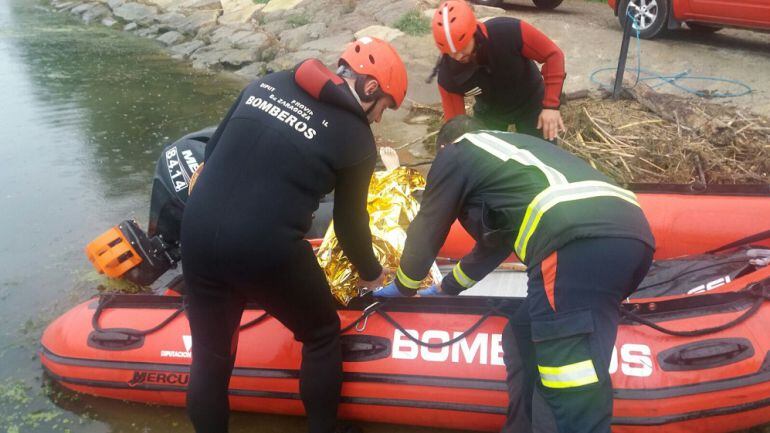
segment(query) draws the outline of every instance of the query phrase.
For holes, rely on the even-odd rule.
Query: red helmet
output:
[[[365,36],[349,44],[340,57],[340,64],[343,60],[355,72],[362,75],[368,75],[376,79],[383,92],[392,97],[395,102],[395,108],[400,107],[406,95],[408,83],[406,69],[402,60],[395,49],[388,43],[377,38]]]
[[[462,0],[449,0],[442,3],[435,12],[432,24],[434,39],[440,51],[446,54],[452,54],[462,50],[472,39],[475,33],[477,26],[477,20],[469,4]]]

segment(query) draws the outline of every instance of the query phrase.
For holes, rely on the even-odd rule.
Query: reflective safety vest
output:
[[[518,148],[513,144],[485,132],[464,134],[459,140],[465,139],[474,145],[492,155],[504,161],[512,160],[522,165],[534,167],[543,173],[548,182],[549,186],[536,195],[528,205],[513,245],[513,249],[522,261],[526,261],[528,256],[527,248],[545,214],[555,206],[562,203],[599,197],[613,197],[621,199],[638,207],[639,204],[634,193],[630,191],[603,181],[593,180],[569,182],[564,174],[540,160],[529,150]]]

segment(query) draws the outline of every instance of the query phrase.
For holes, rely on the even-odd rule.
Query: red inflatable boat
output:
[[[683,188],[654,192],[636,191],[658,241],[657,262],[663,270],[624,305],[625,320],[620,327],[611,367],[615,395],[614,432],[728,432],[770,422],[770,302],[770,267],[752,267],[745,256],[745,245],[765,246],[770,222],[770,195],[765,187],[754,189],[693,192]],[[383,304],[364,297],[339,310],[343,331],[345,381],[340,414],[343,418],[382,422],[486,431],[500,430],[507,406],[501,343],[505,312],[517,307],[521,297],[462,296],[454,298],[396,299]],[[184,289],[172,285],[163,295],[104,295],[80,304],[53,322],[42,336],[41,360],[46,373],[69,389],[98,396],[168,405],[183,405],[189,369],[191,337],[178,292]],[[298,392],[299,345],[282,325],[252,305],[244,315],[236,364],[231,385],[231,407],[236,410],[300,415],[303,411]],[[473,243],[457,226],[440,255],[451,258],[461,258]],[[705,255],[701,254],[734,241],[736,247]],[[444,343],[456,338],[456,343],[432,348],[417,343]],[[677,260],[682,255],[701,255]]]

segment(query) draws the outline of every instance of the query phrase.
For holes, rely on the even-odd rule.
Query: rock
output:
[[[73,14],[79,15],[83,14],[87,11],[95,7],[97,5],[94,3],[83,3],[72,8],[70,11]]]
[[[266,42],[267,37],[266,35],[249,30],[243,30],[235,32],[226,38],[227,41],[234,46],[237,46],[240,41],[248,38],[253,37],[255,41],[265,40]],[[264,42],[260,42],[261,45]]]
[[[388,6],[384,8],[381,0],[361,0],[355,11],[374,18],[378,21],[386,25],[391,26],[400,19],[405,14],[411,10],[415,9],[419,9],[419,4],[418,0],[400,0],[388,2]]]
[[[368,36],[378,38],[389,42],[405,34],[397,29],[389,27],[377,25],[373,25],[365,28],[355,33],[354,35],[357,40],[364,36]]]
[[[177,30],[186,23],[187,17],[181,13],[175,12],[167,12],[156,17],[156,19],[161,25],[161,31]]]
[[[155,5],[164,10],[175,9],[178,4],[179,4],[179,0],[143,0],[144,3]]]
[[[126,24],[123,29],[125,31],[132,31],[139,27],[138,26],[137,23],[133,22],[131,23]]]
[[[167,46],[171,46],[179,44],[184,38],[184,36],[180,32],[176,31],[168,31],[157,37],[157,40]]]
[[[259,59],[259,54],[255,50],[243,49],[236,49],[234,50],[229,50],[223,54],[219,63],[228,67],[239,67],[254,62]]]
[[[305,43],[318,39],[327,29],[326,23],[314,23],[283,31],[279,34],[279,38],[282,44],[289,50],[296,50]]]
[[[178,28],[179,31],[190,34],[195,34],[200,29],[205,26],[215,24],[219,13],[218,11],[196,11],[186,18],[185,23]]]
[[[231,51],[229,45],[223,42],[221,42],[216,44],[204,46],[193,52],[190,56],[194,68],[201,69],[207,69],[219,65],[221,59]]]
[[[140,25],[149,25],[154,21],[154,17],[159,13],[157,7],[144,5],[139,3],[129,2],[131,3],[126,3],[114,9],[113,13],[120,18],[126,21],[135,22]]]
[[[361,29],[372,25],[372,21],[371,17],[363,15],[356,13],[352,13],[343,16],[338,19],[334,21],[334,27],[338,29],[342,29],[347,30],[351,32],[355,32]]]
[[[263,62],[269,62],[281,56],[286,55],[286,51],[274,44],[270,44],[262,49],[260,56],[260,60]]]
[[[270,18],[265,24],[259,26],[260,30],[268,33],[277,34],[287,29],[291,29],[293,27],[286,20],[282,19],[276,19]]]
[[[125,0],[107,0],[107,3],[110,8],[114,11],[115,9],[119,7],[125,3]]]
[[[342,51],[347,44],[355,39],[352,33],[344,33],[338,35],[313,41],[302,45],[300,49],[304,51],[330,51],[338,53]]]
[[[244,49],[254,49],[260,52],[265,48],[271,45],[270,37],[263,33],[252,33],[251,35],[241,38],[240,38],[232,44],[235,48]]]
[[[60,2],[55,0],[52,4],[55,8],[61,11],[71,9],[75,7],[80,4],[79,2],[71,1],[64,1]]]
[[[478,19],[484,18],[488,18],[498,16],[503,16],[507,14],[504,9],[496,7],[485,6],[479,5],[474,5],[473,10],[474,8],[474,13]]]
[[[222,1],[222,16],[218,18],[220,23],[225,24],[247,23],[256,17],[259,12],[265,7],[265,3],[256,4],[251,1],[241,3],[239,2],[227,2],[230,3],[235,3],[235,5],[231,5],[225,6],[226,1]]]
[[[238,29],[228,26],[220,26],[211,33],[209,37],[212,42],[218,42],[223,40],[233,35]]]
[[[262,10],[263,13],[269,13],[278,11],[282,11],[292,9],[302,2],[304,0],[270,0],[267,4]]]
[[[293,52],[277,58],[267,64],[267,68],[274,71],[279,71],[292,68],[301,61],[310,58],[318,58],[321,54],[321,52],[317,50],[305,50],[301,51]]]
[[[391,2],[387,8],[381,8],[372,15],[380,22],[388,26],[392,26],[411,10],[418,9],[419,5],[418,0],[401,0],[399,1]]]
[[[107,27],[111,27],[118,23],[117,22],[117,21],[110,16],[111,17],[107,17],[101,20],[101,24]]]
[[[184,58],[190,56],[194,52],[205,45],[203,41],[197,40],[186,42],[172,47],[170,50],[174,55],[173,57],[178,58]]]
[[[245,77],[252,80],[266,74],[266,64],[263,62],[256,62],[245,66],[234,72],[237,74]]]
[[[140,36],[141,37],[156,37],[159,32],[159,25],[156,24],[149,27],[143,28],[142,28],[136,31],[136,35]]]
[[[199,10],[217,10],[222,9],[222,6],[220,0],[185,0],[176,7],[180,9]]]
[[[95,22],[109,16],[111,18],[111,10],[107,6],[99,4],[84,13],[81,18],[87,23]]]

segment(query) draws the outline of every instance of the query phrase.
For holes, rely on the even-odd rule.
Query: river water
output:
[[[187,64],[170,59],[154,42],[96,25],[87,26],[67,14],[52,12],[42,0],[0,0],[0,129],[5,135],[0,141],[0,433],[51,432],[193,432],[182,409],[121,402],[73,394],[45,379],[36,354],[41,333],[50,320],[98,292],[95,287],[104,282],[92,269],[83,252],[85,244],[106,229],[126,218],[133,218],[146,227],[151,182],[155,163],[164,144],[187,133],[217,123],[245,83],[241,80],[195,71]],[[231,432],[304,432],[303,418],[233,413]],[[435,430],[369,424],[364,426],[367,432],[439,432]]]

